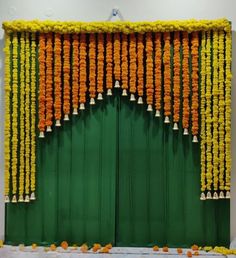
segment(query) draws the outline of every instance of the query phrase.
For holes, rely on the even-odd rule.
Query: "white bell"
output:
[[[120,85],[118,80],[115,81],[115,86],[113,87],[117,88],[120,88]]]
[[[12,203],[17,203],[17,199],[15,194],[12,199]]]
[[[35,193],[33,191],[30,196],[30,200],[36,200]]]
[[[226,193],[226,199],[230,199],[231,198],[230,193],[228,190]]]
[[[193,138],[192,142],[194,143],[198,143],[198,139],[196,135],[194,135]]]
[[[155,117],[160,117],[160,111],[158,110],[156,110]]]
[[[23,195],[20,195],[18,201],[19,202],[24,202],[24,200]]]
[[[210,190],[209,192],[208,190],[206,199],[212,199],[212,196]]]
[[[24,202],[25,201],[26,202],[30,202],[30,200],[29,195],[26,195],[25,198]]]
[[[91,98],[90,101],[90,105],[95,105],[95,101],[94,98]]]
[[[60,127],[61,125],[60,120],[56,120],[56,124],[55,125],[56,127]]]
[[[46,131],[47,132],[52,132],[52,130],[51,126],[47,126]]]
[[[43,131],[41,131],[39,135],[39,138],[44,138],[45,136]]]
[[[5,200],[4,198],[5,203],[9,203],[10,201],[9,196],[5,196]]]
[[[219,197],[219,199],[224,199],[225,197],[224,198],[224,193],[225,192],[221,191]]]
[[[70,115],[66,114],[64,116],[64,121],[69,121],[69,116]]]
[[[78,110],[79,109],[75,108],[73,110],[73,115],[78,115]]]
[[[122,94],[122,96],[127,96],[128,94],[127,95],[127,90],[125,89],[123,89]]]
[[[99,100],[103,100],[103,98],[102,93],[99,93],[97,99]]]
[[[166,115],[164,122],[165,123],[170,123],[169,117],[167,116]]]
[[[107,91],[107,96],[112,96],[112,91],[113,90],[109,89]]]
[[[130,96],[130,101],[135,101],[136,99],[135,100],[135,96],[136,95],[132,94]]]
[[[81,110],[85,110],[85,106],[84,103],[80,103],[80,105],[79,109]]]
[[[173,128],[173,130],[178,130],[179,128],[178,127],[178,123],[175,122]]]
[[[219,199],[218,194],[217,192],[214,192],[213,197],[214,201],[215,200]]]
[[[148,111],[150,112],[153,111],[152,105],[149,104],[147,110]]]
[[[188,128],[184,128],[183,136],[184,135],[189,135]]]
[[[206,200],[206,198],[205,193],[201,193],[200,200]]]
[[[138,100],[137,104],[143,104],[143,100],[141,96],[138,98]]]

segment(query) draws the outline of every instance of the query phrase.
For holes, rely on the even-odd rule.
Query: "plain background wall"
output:
[[[233,30],[236,31],[236,17],[235,13],[236,7],[236,0],[143,0],[83,0],[6,0],[0,0],[0,21],[18,19],[42,19],[65,20],[94,21],[107,20],[113,7],[118,7],[122,14],[125,20],[136,21],[146,20],[150,21],[159,20],[172,20],[189,19],[193,18],[198,19],[214,19],[224,17],[232,21]],[[3,30],[0,28],[0,239],[4,238],[4,201],[3,197],[4,181],[3,136],[4,122],[4,94],[3,71]],[[236,152],[236,117],[234,119],[236,107],[236,91],[234,88],[236,81],[233,77],[232,98],[232,159],[233,163],[232,170],[231,212],[231,239],[236,238],[236,160],[235,156]],[[236,34],[234,31],[233,36],[233,65],[232,69],[236,72]]]

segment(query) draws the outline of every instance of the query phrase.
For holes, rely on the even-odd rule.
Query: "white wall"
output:
[[[225,17],[232,21],[233,29],[236,30],[236,17],[235,13],[236,7],[236,0],[144,0],[88,0],[84,1],[80,0],[5,0],[0,0],[0,21],[16,19],[43,19],[93,21],[98,20],[106,20],[109,16],[113,7],[118,6],[125,20],[136,21],[145,20],[188,19],[192,18],[201,19],[213,19]],[[3,171],[3,118],[4,114],[3,79],[3,55],[2,51],[3,45],[3,31],[0,29],[0,120],[0,208],[0,240],[4,235],[4,217],[3,186],[4,178]],[[232,122],[232,130],[233,134],[232,151],[233,156],[232,179],[231,218],[231,239],[236,238],[236,158],[234,158],[236,153],[236,115],[233,111]],[[236,33],[233,34],[233,70],[236,71]],[[234,88],[236,82],[234,78],[233,85],[232,98],[233,102],[232,107],[236,111],[236,91]]]

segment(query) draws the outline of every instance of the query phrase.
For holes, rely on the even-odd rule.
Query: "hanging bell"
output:
[[[206,199],[212,199],[212,195],[210,191],[209,192],[208,190]]]
[[[160,117],[160,111],[158,110],[156,110],[155,117]]]
[[[73,110],[73,115],[78,115],[78,110],[79,109],[75,108]]]
[[[113,87],[117,88],[120,88],[120,85],[118,80],[115,81],[115,86]]]
[[[164,122],[164,123],[168,123],[166,124],[170,123],[169,117],[167,116],[166,115]]]
[[[97,101],[98,100],[103,100],[103,98],[102,93],[98,93]]]
[[[225,197],[224,198],[224,193],[225,192],[221,191],[219,197],[219,199],[224,199]]]
[[[107,91],[107,96],[112,96],[112,91],[113,90],[109,89]]]
[[[178,127],[178,123],[175,122],[173,128],[173,130],[178,130],[179,128]]]
[[[218,194],[217,192],[214,192],[213,197],[214,201],[215,200],[219,199]]]
[[[30,200],[36,200],[35,193],[33,191],[30,196]]]
[[[206,200],[206,197],[204,192],[202,192],[200,198],[200,200]]]
[[[39,138],[44,138],[45,136],[43,131],[42,130],[39,134]]]
[[[137,104],[143,104],[143,100],[141,96],[138,98],[138,100]]]
[[[30,202],[30,200],[29,195],[26,195],[25,198],[24,202],[28,202],[26,203]]]
[[[230,191],[227,191],[226,194],[226,199],[230,199],[231,198],[230,193]]]
[[[189,135],[188,128],[184,128],[183,136],[184,135]]]
[[[13,194],[12,203],[17,203],[17,199],[15,194],[14,196]]]
[[[135,101],[136,99],[135,100],[135,96],[136,95],[132,94],[130,96],[130,101]]]
[[[126,89],[123,89],[122,94],[122,96],[128,96],[127,91]]]
[[[47,126],[46,131],[47,132],[52,132],[52,130],[51,126]]]
[[[192,142],[194,143],[198,143],[198,139],[196,135],[194,135],[193,138]]]
[[[20,195],[18,201],[19,202],[24,202],[24,200],[23,195]]]
[[[9,196],[6,195],[4,199],[5,203],[9,203],[10,201]]]
[[[69,121],[69,116],[70,115],[66,114],[64,116],[64,121]]]
[[[56,124],[55,125],[56,127],[60,127],[61,125],[60,120],[56,120]]]
[[[95,105],[95,100],[96,99],[92,98],[90,100],[90,105]]]
[[[153,110],[152,105],[149,104],[147,110],[147,111],[152,112]]]
[[[79,109],[81,110],[85,110],[85,106],[84,103],[80,103],[80,105]]]

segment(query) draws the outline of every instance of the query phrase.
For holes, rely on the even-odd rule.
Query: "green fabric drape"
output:
[[[37,200],[29,204],[8,204],[6,211],[6,242],[12,244],[18,244],[23,242],[27,244],[34,242],[47,245],[53,242],[59,243],[63,240],[78,244],[99,242],[103,244],[108,242],[120,246],[149,246],[154,244],[174,246],[188,246],[194,243],[202,245],[229,245],[229,200],[224,200],[203,202],[199,200],[200,190],[200,151],[199,144],[192,144],[191,137],[182,136],[182,129],[178,132],[173,131],[171,125],[164,125],[162,119],[155,118],[146,111],[145,107],[130,103],[127,99],[116,96],[99,103],[76,116],[72,116],[72,121],[64,123],[62,128],[56,128],[42,140],[37,139],[37,182],[38,186]]]

